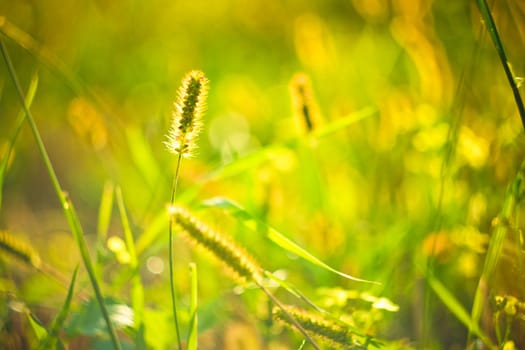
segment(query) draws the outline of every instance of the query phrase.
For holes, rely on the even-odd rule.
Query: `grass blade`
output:
[[[146,229],[140,236],[137,240],[136,249],[137,255],[141,255],[145,250],[153,244],[158,237],[167,227],[167,223],[169,219],[169,214],[167,210],[161,210],[161,212],[156,215],[152,222],[148,224]]]
[[[85,84],[69,67],[48,49],[37,41],[30,35],[9,21],[4,16],[0,16],[0,33],[4,35],[35,57],[52,71],[57,73],[76,94],[85,96],[94,103],[98,110],[102,111],[102,115],[109,115],[100,98],[91,90]]]
[[[68,315],[73,295],[74,288],[78,270],[78,265],[74,270],[68,290],[66,298],[59,312],[53,321],[47,334],[47,335],[41,342],[38,349],[43,350],[54,349],[56,343],[58,339],[58,334],[62,327]]]
[[[519,172],[509,188],[495,230],[491,237],[489,242],[482,272],[478,284],[475,295],[471,313],[471,320],[473,324],[478,325],[485,303],[485,292],[487,285],[495,270],[503,249],[503,245],[509,228],[509,224],[515,213],[516,207],[519,200],[521,188],[525,180],[525,162],[523,162]]]
[[[63,190],[58,180],[57,176],[39,132],[38,128],[30,111],[24,100],[23,93],[18,80],[17,76],[4,43],[0,38],[0,48],[10,76],[16,89],[19,99],[26,114],[26,118],[29,123],[37,144],[38,149],[43,159],[47,171],[64,212],[82,257],[84,265],[87,271],[100,308],[106,322],[109,334],[115,349],[120,350],[121,346],[104,303],[104,299],[101,291],[89,253],[85,239],[84,233],[71,201]]]
[[[7,145],[5,153],[3,157],[0,162],[0,211],[2,207],[3,191],[3,186],[4,180],[6,175],[10,157],[15,144],[22,127],[25,120],[26,115],[24,109],[22,108],[17,117],[15,124],[15,128],[9,141]],[[38,85],[38,75],[35,73],[32,78],[25,98],[25,103],[29,108],[33,101]]]
[[[113,201],[114,185],[109,181],[104,184],[104,186],[102,194],[98,213],[97,232],[97,268],[99,271],[102,269],[101,262],[101,258],[103,254],[104,248],[111,219],[113,205]]]
[[[304,135],[300,137],[293,138],[284,142],[267,146],[248,155],[225,165],[208,174],[198,181],[196,186],[200,186],[204,183],[214,180],[230,177],[234,175],[239,174],[249,169],[252,169],[259,164],[271,158],[274,154],[282,151],[283,149],[292,148],[297,144],[306,140],[315,139],[320,139],[331,135],[359,121],[377,114],[377,109],[370,107],[366,107],[317,129],[313,134]]]
[[[286,290],[291,294],[309,305],[314,309],[319,312],[325,312],[325,311],[308,298],[298,289],[286,281],[280,278],[273,273],[269,271],[265,271],[264,274],[267,278],[273,281]]]
[[[497,28],[486,0],[477,0],[477,2],[480,12],[489,32],[494,45],[496,49],[510,86],[519,112],[523,127],[525,128],[525,108],[516,82],[516,78],[513,73],[505,52],[502,41],[499,35]]]
[[[133,127],[128,127],[126,130],[126,137],[133,161],[149,188],[152,190],[157,187],[161,172],[151,149],[139,128]]]
[[[144,314],[144,291],[138,270],[138,263],[134,241],[125,207],[121,189],[117,186],[116,191],[115,189],[117,203],[124,231],[125,240],[130,259],[130,267],[133,272],[131,280],[132,285],[131,298],[131,302],[134,314],[134,319],[136,330],[140,329],[142,326]]]
[[[469,315],[467,311],[452,294],[443,284],[430,273],[426,273],[425,277],[429,285],[435,293],[446,306],[451,313],[461,322],[467,327],[487,345],[491,348],[495,348],[487,335],[485,335],[479,327],[477,322],[474,322]]]
[[[34,332],[36,336],[39,341],[43,340],[48,334],[47,330],[45,328],[36,318],[31,312],[29,309],[24,309],[25,313]]]
[[[104,186],[98,213],[97,232],[97,237],[99,242],[105,242],[107,235],[111,219],[113,203],[113,199],[114,187],[113,183],[107,181]]]
[[[190,324],[187,341],[187,350],[197,350],[198,348],[197,344],[198,330],[198,316],[197,312],[198,302],[198,284],[197,267],[195,263],[190,263],[189,266],[191,283],[190,294],[190,307],[189,311],[190,317]]]
[[[262,232],[273,242],[282,248],[306,260],[315,265],[347,279],[359,282],[378,284],[378,282],[370,281],[349,275],[333,268],[316,257],[272,227],[267,225],[253,216],[238,204],[226,198],[220,197],[216,197],[203,202],[203,206],[216,207],[226,210],[231,215],[241,221],[248,228],[256,232]]]

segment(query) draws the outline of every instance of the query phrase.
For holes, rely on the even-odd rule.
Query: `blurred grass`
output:
[[[381,282],[381,286],[353,283],[285,253],[259,235],[247,234],[240,223],[217,208],[207,209],[207,222],[230,233],[266,262],[265,269],[285,271],[287,280],[316,303],[318,287],[332,286],[384,295],[400,306],[399,312],[385,317],[376,331],[390,339],[406,339],[420,347],[446,349],[466,346],[468,330],[430,291],[418,266],[430,266],[433,275],[465,310],[472,306],[492,230],[492,221],[503,208],[506,191],[525,155],[522,127],[506,78],[490,39],[484,32],[476,5],[468,1],[444,2],[393,0],[246,2],[233,0],[209,3],[199,0],[188,2],[92,1],[52,2],[0,1],[0,27],[24,86],[28,86],[34,71],[39,70],[39,87],[31,107],[63,187],[71,196],[91,244],[100,244],[101,275],[113,295],[129,301],[127,281],[133,270],[104,245],[110,237],[135,237],[138,267],[146,298],[144,322],[171,322],[158,308],[170,301],[167,280],[167,246],[165,210],[175,164],[162,144],[181,77],[191,69],[202,69],[210,79],[208,109],[196,159],[186,162],[180,180],[179,201],[195,209],[205,199],[220,196],[233,200],[270,227],[274,227],[327,264],[350,275]],[[58,267],[69,276],[77,258],[64,231],[68,229],[47,177],[27,126],[22,126],[3,180],[0,228],[25,234],[47,261],[68,260]],[[260,301],[247,290],[238,297],[215,263],[178,237],[176,267],[178,294],[189,299],[191,287],[186,267],[191,260],[198,264],[199,282],[199,347],[239,337],[235,322],[251,323],[250,313],[261,314]],[[288,82],[298,70],[310,76],[324,126],[340,129],[314,141],[296,128]],[[525,7],[520,1],[493,2],[492,12],[514,73],[521,78],[524,68]],[[512,235],[507,235],[487,290],[524,299],[519,262],[523,258],[519,232],[523,210],[518,206]],[[41,314],[54,315],[64,300],[58,300],[51,279],[38,291],[33,288],[40,276],[0,263],[1,287],[50,310]],[[18,105],[4,65],[0,65],[0,154],[3,158],[17,126]],[[125,230],[116,210],[101,209],[106,217],[98,216],[106,180],[121,186],[130,228]],[[366,107],[378,114],[341,127],[344,118]],[[223,306],[221,318],[208,317],[223,298],[235,306]],[[523,324],[515,322],[516,344],[525,344]],[[482,331],[490,336],[494,327],[480,314]],[[170,340],[145,334],[147,342],[167,345]],[[78,285],[86,285],[85,272],[79,270]]]

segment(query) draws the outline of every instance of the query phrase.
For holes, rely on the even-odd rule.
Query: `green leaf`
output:
[[[231,215],[241,221],[248,228],[256,232],[263,233],[273,242],[285,250],[298,256],[315,265],[345,278],[353,281],[377,284],[380,283],[363,279],[362,279],[343,273],[328,265],[316,257],[272,227],[258,220],[254,217],[238,204],[226,198],[220,197],[217,197],[204,201],[202,205],[209,207],[215,207],[223,209]]]
[[[32,329],[33,329],[38,340],[40,341],[46,337],[48,333],[46,329],[41,324],[29,310],[26,310],[25,312],[27,316]]]
[[[51,324],[50,329],[48,333],[44,339],[40,342],[39,350],[53,349],[58,339],[58,334],[60,330],[61,330],[69,312],[70,307],[73,295],[74,287],[78,270],[78,265],[74,271],[68,290],[65,300],[59,312]]]
[[[277,276],[277,275],[269,271],[265,271],[264,273],[267,278],[276,283],[280,286],[299,299],[305,302],[317,311],[321,312],[325,312],[325,311],[308,298],[298,289],[291,284]]]

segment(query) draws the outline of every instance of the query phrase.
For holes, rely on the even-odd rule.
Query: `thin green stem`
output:
[[[522,99],[513,73],[505,51],[490,9],[486,0],[477,0],[477,2],[480,12],[489,32],[499,57],[514,97],[520,116],[523,127],[525,128],[525,107]]]
[[[174,276],[173,255],[173,219],[171,215],[171,210],[175,202],[176,195],[177,191],[180,169],[182,160],[182,153],[179,153],[177,161],[177,164],[173,182],[172,189],[169,212],[170,210],[169,231],[169,266],[170,284],[171,298],[173,314],[177,337],[178,349],[181,350],[182,346],[180,333],[180,329],[178,321],[176,301],[175,286]]]
[[[41,137],[37,126],[31,113],[27,105],[14,68],[4,43],[0,38],[0,49],[7,66],[9,74],[15,86],[17,93],[25,112],[39,150],[43,159],[46,168],[63,209],[70,227],[78,246],[92,286],[102,314],[107,325],[111,340],[115,349],[120,350],[121,346],[104,303],[104,299],[95,275],[95,271],[90,258],[89,253],[82,228],[72,204],[66,193],[62,188],[60,184]]]
[[[284,314],[297,329],[302,333],[305,338],[316,350],[320,350],[319,345],[311,337],[306,331],[302,325],[298,322],[294,316],[293,316],[287,311],[285,306],[259,281],[257,279],[253,279],[255,283],[283,312]]]

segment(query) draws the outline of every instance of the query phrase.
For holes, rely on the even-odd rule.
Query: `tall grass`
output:
[[[525,12],[520,4],[497,3],[492,11],[484,0],[479,0],[477,9],[460,2],[452,4],[396,1],[380,7],[377,2],[263,4],[259,0],[241,7],[233,1],[203,6],[197,3],[173,3],[160,10],[124,3],[93,9],[64,8],[64,12],[100,25],[55,34],[33,32],[27,18],[18,19],[15,11],[0,15],[0,35],[24,50],[16,51],[16,71],[2,42],[1,47],[11,86],[0,79],[0,138],[7,134],[0,165],[0,288],[5,306],[0,307],[0,347],[24,341],[31,347],[79,347],[176,349],[239,348],[261,349],[380,348],[384,349],[483,347],[492,349],[522,347],[524,306],[522,234],[523,131],[525,116],[520,94],[520,48],[511,43],[523,33],[499,18],[520,18]],[[24,126],[28,125],[61,208],[56,210],[38,175]],[[192,71],[184,77],[169,123],[165,117],[182,71],[197,64],[207,73]],[[73,238],[63,234],[60,219],[65,217]],[[70,271],[78,253],[85,269]],[[481,15],[492,47],[475,20]],[[60,38],[74,38],[78,45],[60,45]],[[19,81],[32,80],[24,97]],[[23,111],[11,121],[8,115],[20,105]],[[36,124],[32,114],[46,116],[46,123]],[[53,293],[56,284],[69,288],[61,293]],[[210,109],[202,123],[205,98]],[[208,77],[214,88],[207,94]]]
[[[82,257],[84,266],[88,272],[91,284],[95,293],[100,310],[106,323],[111,340],[115,349],[121,349],[119,341],[105,305],[104,299],[95,272],[89,253],[85,239],[83,230],[71,201],[68,197],[66,192],[62,189],[52,164],[33,117],[27,105],[14,68],[4,43],[0,39],[0,48],[10,76],[14,85],[29,124],[33,133],[38,149],[43,159],[45,166],[63,210]]]

